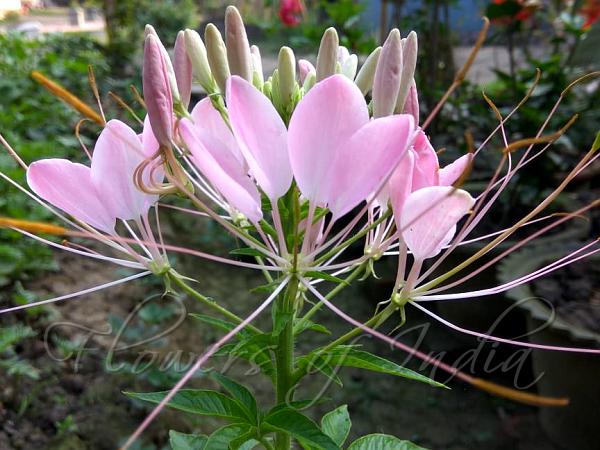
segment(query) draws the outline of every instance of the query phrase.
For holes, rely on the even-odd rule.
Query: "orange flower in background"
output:
[[[581,8],[580,12],[586,19],[584,24],[582,27],[584,30],[589,28],[600,19],[600,0],[586,0],[585,5]]]
[[[279,15],[282,23],[287,26],[295,26],[299,24],[305,9],[302,0],[281,0],[280,4]]]

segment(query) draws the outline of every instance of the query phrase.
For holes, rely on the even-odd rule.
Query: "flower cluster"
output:
[[[502,126],[517,109],[499,118],[499,125],[479,148],[442,167],[419,118],[418,92],[414,77],[417,60],[417,36],[413,31],[403,39],[397,29],[358,67],[358,58],[339,44],[335,29],[324,32],[315,65],[307,60],[296,61],[292,49],[281,47],[276,71],[265,79],[259,48],[250,45],[238,10],[227,8],[225,39],[214,25],[207,25],[204,41],[193,29],[178,33],[172,60],[152,27],[147,26],[144,50],[143,85],[147,115],[141,134],[116,119],[106,122],[93,151],[90,167],[61,159],[47,159],[27,164],[14,156],[27,171],[28,195],[57,214],[69,227],[60,230],[67,236],[94,239],[111,250],[105,256],[89,248],[62,245],[36,236],[49,230],[4,218],[3,224],[62,249],[142,270],[139,277],[152,273],[181,286],[186,282],[169,264],[167,252],[181,252],[265,272],[273,293],[252,315],[227,335],[227,340],[244,327],[287,286],[288,307],[299,321],[307,321],[324,305],[353,325],[417,356],[426,357],[374,329],[409,304],[453,328],[479,337],[539,348],[599,353],[595,350],[563,348],[502,339],[459,328],[424,308],[423,302],[482,297],[508,290],[599,251],[595,240],[547,266],[511,282],[481,290],[447,293],[545,232],[598,205],[598,200],[569,215],[539,217],[567,184],[598,157],[596,144],[544,201],[509,228],[472,238],[473,232],[520,169],[542,154],[566,129],[544,136],[546,122],[532,138],[511,143]],[[187,196],[192,208],[183,211],[210,217],[246,245],[242,253],[255,258],[256,262],[239,261],[163,243],[157,209],[167,207],[170,194]],[[317,286],[324,282],[345,283],[371,274],[374,262],[385,256],[398,257],[397,281],[384,309],[363,325],[336,307]],[[460,189],[476,157],[497,133],[505,142],[499,167],[487,186],[476,195]],[[486,242],[473,255],[448,272],[431,277],[455,248],[476,241]],[[475,264],[519,230],[535,222],[544,226],[474,269]],[[344,261],[345,250],[361,240],[364,244],[362,256]],[[193,82],[199,84],[207,95],[189,110]],[[206,353],[174,389],[174,393],[226,339]],[[319,301],[305,313],[302,299],[312,295]],[[221,313],[231,314],[213,302],[207,303]],[[461,272],[463,277],[445,282]],[[463,374],[463,381],[475,380]],[[514,153],[524,148],[518,159]]]

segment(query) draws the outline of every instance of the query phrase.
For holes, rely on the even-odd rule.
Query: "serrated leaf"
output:
[[[275,409],[264,418],[262,428],[274,431],[286,432],[293,437],[321,450],[339,450],[339,446],[328,436],[320,430],[316,423],[296,410],[295,409],[279,407]]]
[[[322,271],[308,271],[304,273],[305,277],[320,279],[340,284],[348,284],[345,280]]]
[[[358,368],[402,377],[429,384],[433,386],[447,388],[444,384],[438,382],[410,369],[406,368],[386,359],[361,350],[346,347],[344,348],[336,348],[320,356],[326,359],[331,366],[340,366]]]
[[[355,441],[349,446],[347,450],[428,450],[409,441],[403,440],[390,435],[382,434],[371,434],[360,438]]]
[[[172,408],[194,414],[220,417],[237,423],[242,422],[247,422],[252,423],[252,419],[236,401],[229,397],[219,392],[208,390],[185,389],[178,391],[167,405]],[[146,401],[157,404],[170,392],[168,391],[139,393],[125,392],[125,394],[133,398]]]
[[[232,397],[246,409],[250,417],[254,418],[257,425],[259,420],[257,403],[255,397],[249,389],[226,376],[217,372],[213,372],[212,375],[223,388],[227,390]]]
[[[169,430],[169,442],[172,450],[203,450],[208,438],[207,436],[203,435],[186,434],[178,432],[174,430]]]
[[[236,424],[224,426],[210,435],[203,449],[201,450],[230,450],[230,444],[236,439],[244,435],[250,431],[252,427],[245,425]],[[237,449],[239,450],[248,450],[254,447],[256,444],[249,443],[248,445],[244,444]]]
[[[321,421],[321,430],[330,437],[337,445],[342,446],[348,437],[351,427],[351,422],[348,410],[347,405],[343,405],[324,415]]]

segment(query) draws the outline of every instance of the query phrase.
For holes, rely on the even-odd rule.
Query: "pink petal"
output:
[[[450,186],[460,178],[468,169],[472,162],[473,157],[472,154],[466,154],[456,160],[450,164],[439,170],[439,185],[444,186]]]
[[[287,146],[287,130],[281,118],[269,100],[251,84],[238,76],[233,76],[228,79],[227,91],[227,106],[231,125],[235,136],[252,174],[261,188],[271,200],[276,200],[287,192],[292,182],[292,175]]]
[[[153,132],[148,115],[146,115],[143,127],[142,136],[143,152],[146,157],[151,157],[156,155],[159,149],[159,144]]]
[[[327,166],[331,169],[327,173],[328,186],[327,195],[328,208],[332,211],[334,220],[341,217],[377,190],[396,167],[409,148],[413,137],[414,123],[410,115],[395,115],[376,119],[363,126],[346,141],[341,141],[335,160]]]
[[[180,124],[180,133],[186,145],[192,154],[192,161],[209,182],[219,191],[231,206],[246,216],[251,222],[257,223],[262,217],[260,193],[247,175],[243,166],[231,155],[227,153],[226,149],[219,149],[223,144],[208,133],[199,129],[188,119],[183,119]]]
[[[139,190],[134,183],[134,172],[145,158],[143,147],[134,131],[121,121],[111,120],[107,124],[97,140],[94,150],[91,167],[91,179],[99,194],[104,201],[112,215],[124,220],[137,219],[146,213],[150,204],[156,201],[157,197],[146,194]]]
[[[318,83],[307,93],[297,106],[290,120],[288,142],[292,169],[300,190],[309,200],[318,203],[324,203],[326,193],[323,187],[327,180],[328,171],[336,157],[336,152],[343,147],[339,144],[349,139],[352,134],[369,121],[368,109],[362,94],[355,84],[342,75],[333,75]]]
[[[463,216],[468,213],[474,204],[474,200],[468,192],[446,186],[434,186],[421,189],[410,194],[403,208],[401,218],[401,233],[409,249],[417,260],[423,260],[437,255],[445,245],[449,243],[456,231],[456,225]]]
[[[228,150],[242,165],[247,166],[238,144],[232,132],[217,109],[213,106],[212,102],[209,98],[205,98],[197,103],[191,114],[194,122],[197,128],[201,129],[210,134],[223,143]]]
[[[114,232],[115,219],[102,202],[91,180],[90,168],[81,164],[76,164],[64,159],[46,159],[33,162],[27,170],[27,182],[32,191],[46,201],[77,219],[105,232],[110,233]]]
[[[390,178],[387,186],[392,209],[397,228],[401,229],[400,221],[401,213],[405,203],[412,190],[412,183],[415,161],[415,157],[414,150],[410,149],[400,162]]]
[[[438,175],[439,165],[437,155],[423,131],[419,130],[413,146],[415,153],[415,169],[413,174],[412,189],[413,191],[425,187],[438,185]]]

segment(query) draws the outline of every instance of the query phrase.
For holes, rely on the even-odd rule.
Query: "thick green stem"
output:
[[[286,292],[278,300],[277,308],[279,316],[285,318],[286,322],[278,336],[276,352],[275,356],[276,360],[276,401],[278,405],[292,400],[292,392],[294,385],[293,380],[293,376],[295,368],[294,357],[294,315],[296,298],[298,293],[298,279],[294,276],[290,281]],[[275,450],[289,450],[291,447],[291,439],[288,433],[281,432],[276,434],[275,445]]]

